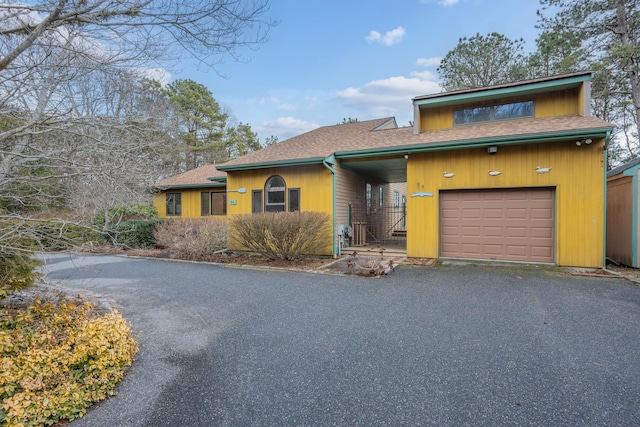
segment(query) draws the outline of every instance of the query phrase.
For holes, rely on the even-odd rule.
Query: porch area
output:
[[[368,204],[363,206],[350,204],[348,209],[349,217],[349,225],[345,231],[345,236],[341,254],[368,253],[372,255],[394,256],[406,256],[406,240],[407,236],[406,225],[407,212],[405,203],[392,206],[379,206],[375,208]]]

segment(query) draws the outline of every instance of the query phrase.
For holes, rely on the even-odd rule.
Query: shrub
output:
[[[104,228],[106,223],[107,228],[111,224],[117,224],[131,220],[150,219],[154,219],[158,217],[158,214],[156,208],[148,204],[140,203],[129,203],[131,204],[117,205],[110,209],[109,209],[106,215],[104,211],[99,212],[92,220],[92,224],[100,228]]]
[[[104,233],[106,237],[110,239],[115,244],[125,246],[131,248],[150,248],[156,246],[156,241],[154,236],[154,232],[157,225],[164,221],[160,219],[147,219],[145,220],[132,220],[126,221],[112,227],[110,231]]]
[[[175,257],[192,260],[199,260],[204,259],[214,251],[226,248],[227,240],[228,221],[225,219],[211,218],[197,219],[188,219],[172,219],[159,224],[155,231],[155,238],[158,245],[163,246],[169,249]]]
[[[309,255],[318,255],[324,253],[331,240],[326,237],[329,230],[330,217],[325,213],[319,212],[280,212],[233,216],[231,220],[232,236],[240,244],[250,250],[260,253],[273,259],[292,260],[299,260]]]
[[[30,253],[20,252],[8,253],[0,252],[0,299],[2,299],[9,293],[29,286],[33,284],[38,275],[34,270],[41,263],[33,257]]]
[[[113,386],[123,378],[125,368],[130,366],[137,351],[137,346],[126,321],[116,311],[100,316],[89,303],[78,305],[68,302],[43,304],[38,301],[25,310],[16,312],[5,309],[0,314],[0,425],[13,426],[41,426],[82,417],[91,404],[114,394]]]

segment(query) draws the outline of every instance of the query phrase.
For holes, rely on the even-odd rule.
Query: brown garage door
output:
[[[446,257],[511,260],[541,262],[554,262],[554,190],[550,188],[536,189],[481,190],[444,191],[440,193],[440,255]]]

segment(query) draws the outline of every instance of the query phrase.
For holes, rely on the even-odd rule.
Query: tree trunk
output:
[[[630,49],[631,52],[625,62],[624,70],[628,77],[631,89],[631,94],[634,107],[636,126],[640,125],[640,77],[637,69],[638,65],[632,49],[633,45],[629,37],[629,30],[627,25],[625,5],[624,0],[616,0],[616,4],[617,26],[616,31],[620,39],[621,45],[626,49]]]

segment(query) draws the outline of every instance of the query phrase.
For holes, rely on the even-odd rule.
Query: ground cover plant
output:
[[[27,308],[0,308],[0,426],[42,426],[82,417],[90,405],[114,394],[114,387],[123,377],[126,368],[130,366],[137,351],[137,345],[128,324],[117,311],[99,313],[89,302],[77,303],[68,301],[42,303],[39,299]]]

